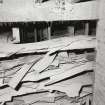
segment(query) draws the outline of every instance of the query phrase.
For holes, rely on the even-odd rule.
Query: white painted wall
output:
[[[96,1],[92,1],[88,2],[74,4],[70,4],[70,2],[66,2],[65,4],[67,4],[63,7],[64,9],[63,11],[62,6],[62,4],[58,5],[60,4],[56,2],[54,2],[58,0],[53,0],[40,4],[36,4],[35,5],[34,0],[4,0],[3,4],[0,5],[0,22],[7,22],[30,21],[46,21],[63,20],[85,20],[94,19],[98,19],[97,10],[97,3]]]

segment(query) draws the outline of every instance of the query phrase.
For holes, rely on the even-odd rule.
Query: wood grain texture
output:
[[[94,65],[92,64],[95,62],[88,62],[84,64],[82,64],[79,66],[75,67],[71,69],[68,69],[68,71],[60,73],[59,74],[58,76],[57,74],[51,77],[50,78],[50,82],[49,80],[47,84],[46,82],[46,85],[50,85],[51,84],[59,81],[67,78],[80,73],[88,70],[93,70],[94,69]]]
[[[56,54],[50,55],[52,56],[48,55],[51,53],[49,51],[40,61],[35,64],[32,68],[33,69],[37,72],[41,72],[47,68],[53,61],[56,56]]]
[[[53,50],[53,52],[52,53],[56,51],[58,50],[61,51],[59,50],[63,51],[68,50],[79,49],[92,48],[96,48],[96,41],[95,37],[90,37],[82,35],[78,36],[72,37],[64,37],[50,40],[46,41],[39,42],[35,43],[21,44],[0,44],[0,49],[1,47],[0,52],[1,58],[4,57],[8,57],[14,54],[23,54],[28,53],[43,52],[47,52],[51,50],[52,48]],[[2,47],[3,46],[5,47]],[[54,50],[55,48],[55,51]]]
[[[40,58],[39,56],[38,58],[36,58],[34,62],[30,64],[26,64],[22,66],[22,67],[14,76],[10,81],[8,85],[11,87],[15,89],[24,77],[32,67]]]

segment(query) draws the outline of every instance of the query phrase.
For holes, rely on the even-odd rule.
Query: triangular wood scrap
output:
[[[33,69],[38,72],[42,72],[44,70],[52,63],[55,58],[57,54],[49,55],[57,51],[59,48],[55,48],[57,49],[54,49],[48,52],[43,58],[44,59],[42,59],[33,66]]]
[[[14,76],[10,81],[8,84],[9,86],[15,89],[22,80],[24,77],[32,67],[40,58],[41,57],[35,58],[35,60],[33,63],[29,64],[24,64],[22,67]]]

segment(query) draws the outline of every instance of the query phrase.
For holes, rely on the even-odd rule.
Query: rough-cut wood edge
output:
[[[52,56],[48,55],[51,53],[49,52],[42,58],[44,59],[42,59],[33,66],[33,67],[31,68],[37,72],[42,72],[44,70],[52,63],[56,56],[56,54],[50,55]]]
[[[5,57],[9,57],[14,54],[22,54],[29,53],[33,53],[38,52],[36,53],[45,52],[51,51],[50,50],[55,48],[57,51],[57,48],[60,52],[60,50],[62,51],[66,50],[81,49],[92,48],[96,48],[96,39],[95,37],[83,36],[77,36],[73,37],[66,37],[54,39],[48,41],[44,41],[35,43],[21,44],[7,44],[9,45],[5,44],[6,45],[0,44],[1,49],[0,50],[1,55],[0,58]],[[4,46],[3,48],[1,47]]]
[[[22,67],[14,76],[10,81],[8,84],[9,86],[15,89],[18,85],[20,82],[28,72],[32,67],[40,58],[41,57],[39,57],[35,59],[34,63],[30,64],[26,64],[22,66]]]
[[[84,64],[83,64],[80,66],[78,66],[72,69],[65,72],[60,73],[55,75],[51,77],[50,76],[50,81],[47,81],[49,82],[45,84],[48,85],[55,83],[59,81],[67,78],[75,75],[85,71],[93,70],[94,69],[94,65],[92,64],[94,64],[93,60],[92,62],[88,62]]]

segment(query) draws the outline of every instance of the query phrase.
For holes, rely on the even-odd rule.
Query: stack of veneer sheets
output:
[[[52,40],[35,43],[21,44],[10,44],[0,48],[0,105],[54,105],[92,105],[92,101],[93,87],[94,79],[95,61],[96,51],[95,53],[96,45],[96,39],[95,37],[83,36],[76,36],[74,37],[66,37],[54,39]],[[0,44],[1,47],[3,45],[1,44]]]

